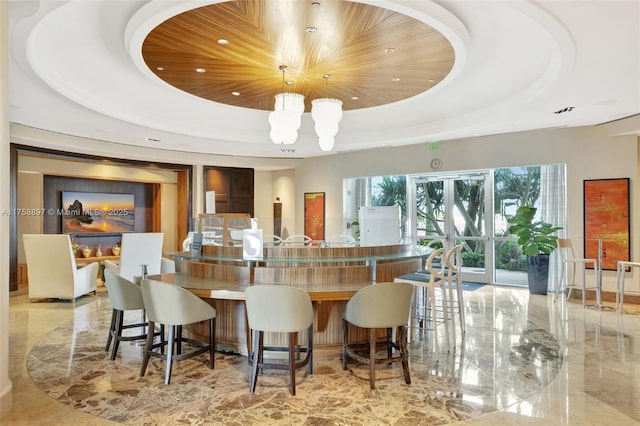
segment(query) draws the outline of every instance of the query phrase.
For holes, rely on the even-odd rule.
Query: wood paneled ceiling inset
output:
[[[306,111],[310,111],[311,100],[323,97],[334,97],[343,101],[343,110],[351,110],[382,105],[402,100],[427,91],[447,76],[454,63],[454,49],[442,34],[419,20],[387,9],[349,1],[327,0],[317,2],[296,0],[239,0],[210,5],[190,10],[166,20],[151,31],[144,41],[142,53],[147,66],[160,78],[173,87],[196,96],[220,103],[241,107],[271,111],[274,105],[274,95],[282,91],[282,73],[278,66],[286,64],[285,80],[293,82],[284,90],[304,94]],[[229,40],[229,45],[218,44],[219,39]],[[307,27],[316,27],[316,32],[306,32]],[[326,74],[332,75],[327,83],[322,76]],[[204,73],[195,72],[197,68],[206,69]]]

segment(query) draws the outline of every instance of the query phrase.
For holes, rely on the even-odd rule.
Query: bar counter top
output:
[[[236,283],[217,281],[211,279],[198,277],[185,273],[165,273],[149,276],[149,279],[175,284],[187,289],[196,295],[203,298],[226,300],[245,300],[244,291],[251,284],[247,283]],[[355,292],[364,287],[373,283],[371,282],[362,282],[358,283],[322,283],[300,284],[283,284],[288,286],[306,289],[310,296],[312,301],[341,301],[349,300]]]

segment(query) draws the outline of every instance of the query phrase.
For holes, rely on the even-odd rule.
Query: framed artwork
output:
[[[304,193],[304,234],[310,237],[315,241],[321,241],[325,239],[325,231],[324,227],[325,215],[325,192],[316,192],[314,193]]]
[[[90,192],[62,191],[62,204],[63,208],[62,221],[62,232],[72,234],[80,233],[93,234],[134,232],[134,219],[135,211],[134,194]]]
[[[599,258],[599,241],[602,241],[602,270],[616,270],[618,260],[628,261],[630,257],[630,219],[629,178],[584,180],[584,258]]]

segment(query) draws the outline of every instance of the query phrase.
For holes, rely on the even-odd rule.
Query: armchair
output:
[[[23,234],[23,240],[27,266],[29,299],[38,299],[49,298],[74,300],[78,297],[91,292],[96,292],[99,263],[94,262],[80,268],[76,264],[72,249],[70,237],[66,234]]]

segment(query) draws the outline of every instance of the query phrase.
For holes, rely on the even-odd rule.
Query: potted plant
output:
[[[538,209],[528,206],[520,206],[514,216],[508,219],[510,233],[518,238],[518,244],[521,246],[523,255],[527,256],[527,274],[529,289],[531,294],[547,294],[548,282],[549,258],[550,254],[557,248],[557,236],[552,234],[561,229],[543,221],[534,221],[535,214]]]

